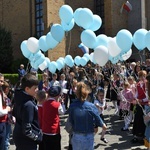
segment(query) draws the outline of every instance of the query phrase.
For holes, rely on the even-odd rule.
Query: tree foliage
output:
[[[0,72],[3,73],[11,73],[11,65],[13,61],[13,57],[12,42],[12,36],[11,32],[6,30],[4,27],[0,26]]]

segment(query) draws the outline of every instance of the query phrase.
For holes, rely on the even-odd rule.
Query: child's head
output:
[[[36,76],[29,73],[27,74],[22,78],[21,82],[21,86],[24,91],[31,96],[33,96],[34,97],[38,88],[38,80]]]
[[[61,87],[59,86],[51,86],[49,90],[48,91],[48,96],[52,98],[55,98],[56,100],[60,97],[61,91]]]
[[[65,74],[61,74],[61,80],[65,80]]]
[[[130,88],[130,86],[129,82],[125,81],[127,82],[123,82],[125,83],[123,84],[125,89]]]
[[[105,99],[104,98],[104,89],[98,89],[97,94],[98,101],[99,100]]]
[[[138,72],[138,76],[140,81],[144,81],[146,79],[147,73],[145,70],[140,71]]]
[[[135,82],[135,80],[133,76],[129,76],[127,80],[128,80],[129,84],[134,84]]]
[[[37,91],[36,95],[36,99],[38,103],[42,104],[46,99],[47,98],[46,93],[45,91],[40,90],[38,91]]]
[[[85,101],[87,99],[88,95],[90,92],[88,86],[83,82],[78,82],[77,85],[76,94],[77,98],[81,101]]]
[[[8,82],[4,81],[4,84],[2,85],[2,89],[5,94],[7,95],[9,93],[10,85],[9,86]]]
[[[48,80],[48,76],[47,72],[44,72],[42,75],[42,77],[43,81]]]
[[[54,80],[58,79],[57,78],[57,73],[56,73],[52,74],[53,81]]]
[[[76,86],[78,82],[76,81],[78,80],[74,78],[72,82],[72,85],[75,87]]]

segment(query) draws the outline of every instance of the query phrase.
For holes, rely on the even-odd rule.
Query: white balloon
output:
[[[42,71],[48,67],[47,64],[46,59],[44,62],[39,65],[39,69]]]
[[[109,58],[109,55],[108,48],[107,48],[104,46],[99,46],[95,48],[94,51],[94,55],[93,56],[97,64],[101,65],[99,66],[104,66],[107,62]]]
[[[106,47],[108,47],[109,55],[112,55],[110,56],[114,57],[120,54],[121,50],[118,46],[116,42],[116,38],[113,38],[109,37],[108,40],[109,38],[108,42],[108,46]]]
[[[122,55],[122,58],[124,61],[128,59],[128,57],[129,59],[132,54],[132,50],[131,48],[128,52]]]
[[[33,53],[34,53],[38,52],[40,48],[39,49],[39,44],[38,40],[34,37],[30,37],[27,41],[27,48]]]

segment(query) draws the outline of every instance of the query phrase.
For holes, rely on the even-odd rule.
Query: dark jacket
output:
[[[35,145],[40,142],[42,141],[42,134],[40,130],[38,119],[38,110],[35,102],[33,97],[29,95],[22,90],[21,89],[15,91],[14,100],[14,104],[13,115],[15,116],[16,120],[15,129],[14,127],[13,135],[14,141],[17,147],[17,144],[26,144]]]

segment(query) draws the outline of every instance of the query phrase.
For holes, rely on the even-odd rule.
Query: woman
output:
[[[94,127],[99,126],[103,128],[103,130],[106,130],[106,126],[100,117],[97,109],[95,105],[87,101],[86,100],[88,96],[89,92],[88,88],[86,84],[82,82],[79,82],[77,85],[76,95],[77,97],[76,101],[75,101],[70,105],[69,112],[69,119],[72,126],[73,131],[72,142],[73,150],[79,150],[84,149],[89,150],[93,150],[94,140]]]

